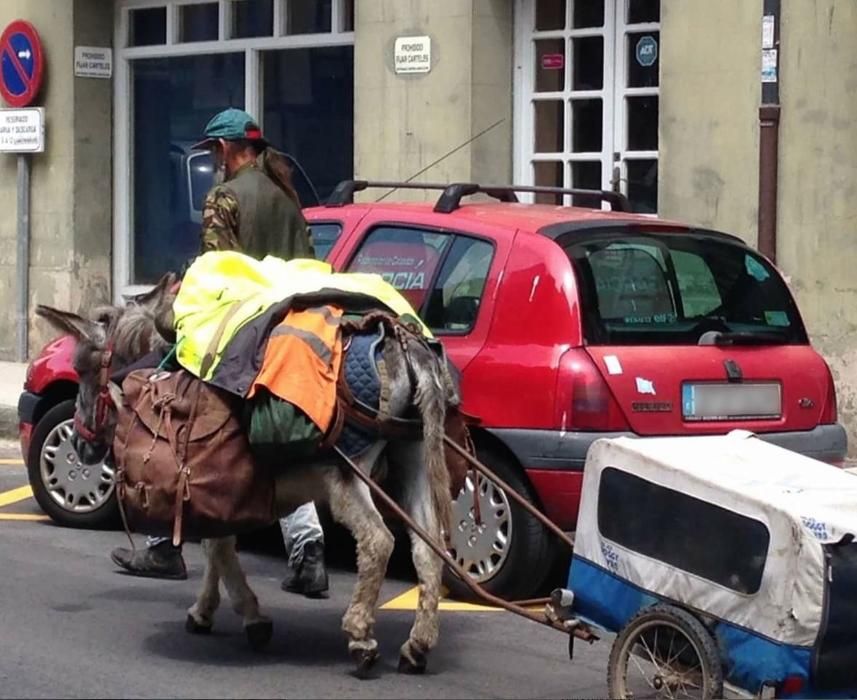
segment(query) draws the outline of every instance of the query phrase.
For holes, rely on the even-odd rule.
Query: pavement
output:
[[[18,424],[17,411],[18,400],[23,388],[27,367],[27,363],[21,363],[1,361],[0,366],[0,439],[17,439],[17,428]]]

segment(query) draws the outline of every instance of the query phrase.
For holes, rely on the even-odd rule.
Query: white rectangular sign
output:
[[[112,49],[108,47],[99,47],[75,46],[74,69],[76,77],[86,77],[108,79],[112,77]]]
[[[394,57],[394,66],[396,74],[407,73],[428,73],[431,68],[431,40],[429,36],[413,36],[411,37],[399,37],[395,40]]]
[[[764,49],[762,52],[762,58],[761,81],[764,83],[777,83],[777,71],[778,53],[777,49]]]
[[[773,15],[766,15],[763,17],[762,28],[762,49],[769,49],[774,48],[775,22],[775,19]]]
[[[28,153],[43,152],[45,147],[44,128],[44,108],[40,107],[9,109],[0,109],[0,153]]]

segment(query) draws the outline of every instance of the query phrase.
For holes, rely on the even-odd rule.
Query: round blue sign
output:
[[[0,94],[11,107],[23,107],[32,103],[41,86],[43,70],[41,42],[33,26],[27,22],[19,20],[11,23],[0,35]]]
[[[651,36],[647,35],[640,38],[636,45],[636,59],[639,65],[646,67],[650,67],[657,61],[658,55],[658,44],[656,39]]]

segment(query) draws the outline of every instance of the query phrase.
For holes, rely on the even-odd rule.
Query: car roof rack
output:
[[[449,184],[354,180],[345,180],[338,184],[326,202],[326,207],[340,207],[354,202],[354,193],[371,188],[438,190],[442,192],[433,209],[438,213],[450,213],[459,208],[463,197],[481,193],[503,202],[518,202],[517,192],[595,197],[600,201],[609,203],[613,211],[632,212],[631,204],[625,195],[612,191],[540,186],[506,185],[482,185],[475,183],[453,183]]]
[[[464,196],[481,192],[505,202],[517,202],[518,200],[514,193],[507,188],[500,188],[482,187],[476,184],[466,183],[423,183],[384,181],[346,180],[340,182],[326,201],[325,206],[330,207],[340,207],[354,202],[354,193],[371,188],[402,189],[440,190],[445,194],[449,191],[457,195],[459,201]]]

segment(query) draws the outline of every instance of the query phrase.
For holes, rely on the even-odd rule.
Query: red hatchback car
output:
[[[575,529],[585,456],[594,439],[613,436],[705,435],[743,428],[779,445],[825,461],[843,462],[847,449],[845,430],[838,424],[834,383],[824,359],[812,348],[793,297],[775,267],[735,236],[632,213],[621,194],[546,188],[418,185],[442,191],[436,203],[353,203],[353,193],[371,187],[395,188],[401,183],[342,182],[325,205],[305,210],[317,249],[337,270],[378,272],[404,294],[443,343],[460,376],[464,410],[482,419],[473,436],[481,459],[565,530]],[[527,598],[542,586],[558,553],[544,528],[484,479],[478,486],[479,509],[474,508],[474,483],[470,481],[456,501],[451,545],[459,562],[490,591],[511,598]],[[100,505],[77,519],[56,512],[65,491],[55,485],[79,469],[57,464],[74,456],[66,442],[45,440],[58,418],[69,419],[74,380],[69,367],[70,341],[59,339],[34,361],[21,402],[22,440],[36,496],[56,520],[85,523],[111,505],[111,467],[105,465],[87,506]],[[574,198],[578,207],[518,203],[516,193],[526,191]],[[463,196],[483,194],[488,201],[462,202]]]

